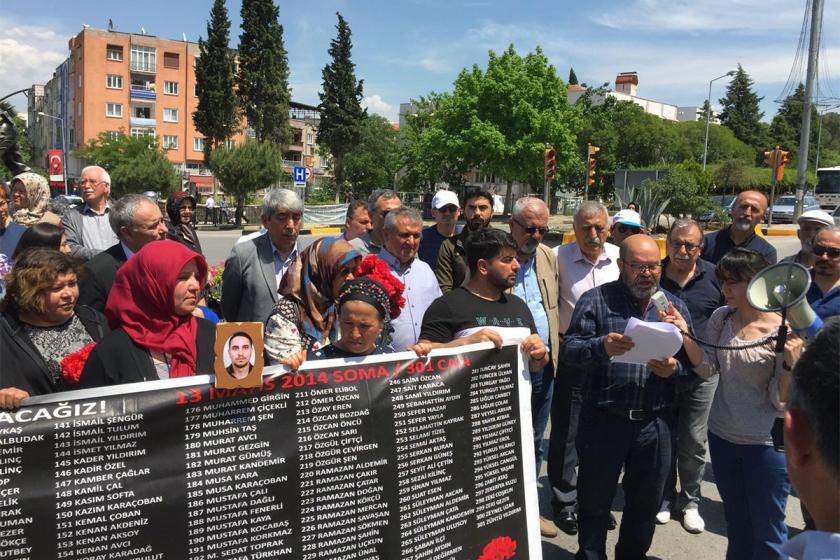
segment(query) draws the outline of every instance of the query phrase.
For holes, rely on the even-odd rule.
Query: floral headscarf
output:
[[[343,267],[361,256],[347,241],[334,238],[321,238],[303,250],[283,277],[279,289],[279,295],[293,301],[299,306],[302,330],[317,341],[329,337],[335,317],[335,304],[338,294],[333,294],[333,282]]]
[[[50,198],[50,191],[45,178],[33,172],[25,172],[14,177],[11,182],[13,191],[16,180],[20,181],[25,187],[29,204],[29,208],[16,208],[13,217],[13,221],[21,225],[28,226],[37,223],[43,216],[46,211]]]

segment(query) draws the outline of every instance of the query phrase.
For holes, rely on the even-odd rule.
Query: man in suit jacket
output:
[[[265,234],[235,244],[225,264],[222,282],[222,311],[225,319],[230,322],[266,322],[278,298],[278,289],[283,276],[298,255],[297,240],[302,225],[303,203],[295,192],[285,189],[272,189],[266,195],[263,202],[261,221],[266,230]]]
[[[109,213],[109,221],[112,229],[120,241],[92,258],[85,263],[84,272],[79,283],[80,293],[78,303],[103,312],[118,269],[135,253],[148,243],[165,238],[167,230],[162,214],[157,204],[147,196],[136,194],[126,194],[116,202]]]

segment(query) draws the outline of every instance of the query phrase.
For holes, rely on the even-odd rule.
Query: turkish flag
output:
[[[51,184],[63,185],[64,180],[63,171],[63,159],[62,150],[54,149],[49,151],[48,161],[49,163],[49,179]]]

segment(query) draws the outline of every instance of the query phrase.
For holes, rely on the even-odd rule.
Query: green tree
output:
[[[778,144],[787,149],[791,149],[794,158],[798,159],[798,148],[801,132],[802,115],[805,97],[805,90],[804,85],[800,83],[794,92],[784,99],[770,126],[770,134],[769,139],[771,144]],[[816,149],[819,118],[816,107],[812,105],[811,111],[810,148],[810,154],[809,159],[813,160],[816,155]]]
[[[344,168],[346,181],[352,188],[357,198],[365,197],[376,188],[393,188],[395,175],[401,166],[399,148],[397,141],[398,134],[389,121],[378,115],[367,115],[363,123],[361,138],[356,147],[345,155]]]
[[[745,188],[749,185],[749,172],[750,164],[748,160],[738,159],[733,158],[723,162],[713,174],[714,183],[720,190],[720,195],[730,191],[733,194]]]
[[[754,148],[737,139],[731,129],[715,124],[710,124],[709,129],[707,163],[712,164],[734,158],[750,160],[754,159],[756,152]],[[704,148],[705,130],[705,121],[685,122],[673,123],[681,140],[674,148],[678,159],[693,159],[701,163]]]
[[[573,68],[570,68],[570,70],[568,80],[568,85],[577,85],[579,84],[578,79]]]
[[[737,71],[728,85],[725,97],[718,100],[723,108],[720,114],[720,122],[732,130],[736,138],[755,148],[760,148],[763,144],[760,123],[764,113],[760,111],[759,104],[763,97],[758,97],[753,90],[753,82],[739,63]]]
[[[230,138],[238,130],[240,119],[240,109],[234,86],[234,77],[235,67],[233,54],[229,48],[229,36],[230,24],[224,0],[215,0],[207,27],[207,40],[199,39],[200,54],[196,59],[195,69],[198,98],[197,110],[192,114],[195,128],[205,136],[205,158],[219,144]]]
[[[237,200],[235,222],[238,228],[241,224],[243,205],[246,197],[255,193],[259,189],[269,188],[288,175],[282,168],[282,150],[276,145],[270,142],[259,142],[248,139],[244,144],[231,147],[220,145],[210,154],[209,167],[216,177],[221,183],[225,192],[234,196]]]
[[[338,12],[337,37],[332,40],[328,51],[332,60],[322,70],[322,91],[319,95],[320,99],[319,109],[321,117],[317,138],[318,144],[332,154],[336,189],[336,203],[344,189],[344,157],[359,142],[362,132],[362,124],[367,114],[366,110],[361,107],[363,92],[363,80],[357,80],[355,74],[355,66],[351,60],[352,50],[351,31],[346,21]]]
[[[238,94],[249,124],[253,130],[258,141],[269,141],[281,146],[288,145],[291,139],[291,131],[288,120],[291,97],[288,83],[289,71],[287,57],[283,39],[283,28],[279,21],[279,10],[272,0],[243,0],[241,9],[242,25],[239,48],[239,71],[237,75]]]

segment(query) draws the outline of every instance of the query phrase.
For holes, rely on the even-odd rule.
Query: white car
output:
[[[792,223],[793,219],[796,197],[792,195],[788,195],[777,198],[769,212],[772,212],[772,223],[782,223],[784,222]],[[817,200],[814,196],[807,195],[804,198],[802,211],[819,210],[820,206]]]

